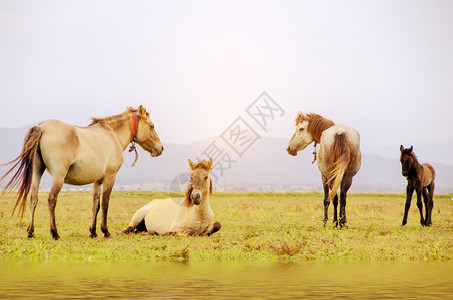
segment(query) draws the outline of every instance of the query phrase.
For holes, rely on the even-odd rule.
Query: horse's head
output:
[[[209,173],[211,169],[213,163],[212,158],[208,161],[202,161],[195,164],[190,159],[188,160],[190,169],[193,171],[190,177],[191,183],[187,191],[186,197],[190,197],[190,199],[195,205],[199,205],[204,197],[209,193],[212,194],[212,181]]]
[[[402,144],[400,147],[401,157],[400,155],[400,160],[402,167],[402,175],[406,177],[408,175],[411,168],[414,163],[413,150],[413,146],[412,146],[409,148],[404,148]]]
[[[306,115],[301,112],[299,112],[295,120],[296,122],[296,130],[289,143],[287,149],[286,147],[287,152],[291,155],[296,156],[298,151],[299,151],[304,149],[315,140],[312,135],[307,129],[309,124],[309,120]]]
[[[156,157],[162,154],[164,148],[156,132],[155,127],[149,117],[149,113],[145,110],[147,109],[141,105],[136,112],[139,120],[138,122],[137,129],[136,137],[138,138],[139,145],[145,150],[151,153],[151,156]]]

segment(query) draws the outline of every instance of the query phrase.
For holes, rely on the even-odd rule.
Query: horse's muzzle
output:
[[[199,205],[201,202],[202,197],[201,193],[196,192],[192,192],[190,196],[191,199],[194,205]]]
[[[160,145],[160,147],[157,147],[150,152],[152,157],[157,157],[161,155],[164,149],[163,145]]]
[[[297,151],[292,149],[288,146],[286,149],[286,150],[288,153],[289,154],[293,156],[296,156],[297,155]]]

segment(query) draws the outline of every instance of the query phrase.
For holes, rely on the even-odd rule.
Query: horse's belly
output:
[[[67,173],[64,180],[65,183],[75,185],[81,185],[88,184],[92,183],[101,179],[105,176],[105,167],[103,168],[94,163],[95,164],[85,163],[87,164],[75,162],[77,163],[72,164]]]
[[[422,183],[424,187],[428,186],[432,182],[433,178],[432,172],[431,171],[427,164],[422,164],[423,170],[423,181]]]

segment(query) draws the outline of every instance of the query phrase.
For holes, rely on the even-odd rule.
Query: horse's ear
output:
[[[402,152],[404,149],[403,145],[400,145],[400,151]]]
[[[212,183],[212,179],[210,179],[210,195],[212,195],[212,190],[213,184]]]
[[[413,146],[411,144],[410,152],[414,151],[413,150]]]
[[[210,159],[207,163],[208,170],[212,170],[211,169],[213,162],[212,158],[210,158]]]
[[[304,114],[300,111],[299,111],[296,117],[295,122],[296,122],[296,126],[300,123],[304,121],[306,118],[305,114]]]
[[[191,170],[194,170],[196,168],[196,164],[194,163],[189,159],[188,160],[189,166]]]
[[[137,112],[140,117],[146,117],[147,114],[146,109],[146,108],[141,105],[140,105]]]

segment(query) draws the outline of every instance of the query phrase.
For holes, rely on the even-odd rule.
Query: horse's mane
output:
[[[191,192],[192,194],[193,187],[191,183],[189,183],[186,190],[185,195],[185,202],[187,205],[187,207],[190,207],[194,205],[190,198]]]
[[[409,155],[415,157],[416,157],[416,156],[412,149],[410,148],[406,148],[401,151],[401,152],[404,156],[404,154]]]
[[[136,111],[138,110],[132,107],[127,107],[127,110],[120,114],[115,115],[102,118],[92,117],[92,121],[90,125],[89,126],[95,125],[97,124],[104,127],[109,126],[110,126],[115,129],[119,127],[126,119],[131,117],[130,113],[138,112]]]
[[[202,168],[207,171],[209,172],[211,168],[210,169],[209,162],[205,160],[202,161],[198,162],[193,170],[197,169],[198,168]]]
[[[314,113],[303,114],[302,112],[299,112],[295,120],[296,124],[296,126],[302,122],[307,120],[308,124],[307,130],[312,136],[315,141],[315,142],[319,143],[320,141],[321,135],[323,131],[335,125],[335,123],[334,122],[319,115]]]
[[[189,181],[189,183],[185,192],[185,201],[188,207],[192,206],[194,205],[190,198],[190,196],[193,190],[193,187],[191,181]],[[209,172],[210,170],[210,168],[208,164],[208,161],[204,160],[205,161],[198,162],[195,167],[194,170],[198,168],[202,168],[207,171]],[[210,186],[210,193],[212,196],[212,181],[211,179]]]

